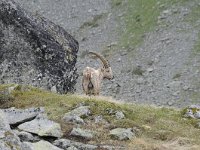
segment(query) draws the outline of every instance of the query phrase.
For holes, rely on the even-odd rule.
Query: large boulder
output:
[[[12,0],[0,0],[0,84],[5,83],[10,83],[27,84],[58,92],[61,93],[65,93],[74,91],[74,86],[76,82],[77,76],[75,65],[79,46],[77,41],[62,28],[50,21],[38,15],[34,15],[26,11],[17,4]]]
[[[19,109],[13,108],[3,109],[3,111],[5,114],[9,124],[12,125],[13,125],[25,122],[26,121],[34,119],[36,116],[44,112],[44,108],[42,107],[38,107],[40,108],[33,108],[23,109]]]
[[[62,133],[60,124],[57,123],[53,121],[47,119],[47,117],[43,115],[38,115],[34,120],[27,122],[24,123],[18,126],[19,129],[24,131],[36,134],[40,136],[44,136],[57,137],[59,138],[62,137],[63,133]]]

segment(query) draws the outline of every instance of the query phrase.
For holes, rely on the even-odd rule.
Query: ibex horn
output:
[[[92,54],[97,56],[103,63],[106,68],[110,67],[110,66],[107,60],[101,55],[95,52],[88,52],[88,54]]]

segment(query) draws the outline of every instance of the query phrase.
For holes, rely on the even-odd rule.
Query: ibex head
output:
[[[103,65],[101,68],[101,71],[103,75],[103,78],[112,79],[114,78],[112,71],[112,70],[108,61],[109,60],[107,60],[101,55],[97,53],[93,52],[88,52],[88,54],[92,54],[96,56],[97,57],[102,61]]]

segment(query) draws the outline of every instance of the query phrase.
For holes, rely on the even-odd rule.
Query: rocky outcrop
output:
[[[17,109],[13,108],[5,109],[3,110],[6,116],[6,120],[7,119],[9,124],[13,125],[14,124],[18,124],[24,122],[28,120],[30,120],[34,118],[39,114],[44,112],[44,108],[40,107],[42,108],[37,108],[21,109]]]
[[[44,136],[57,137],[62,137],[63,133],[62,133],[60,124],[54,122],[47,119],[48,118],[42,115],[38,115],[34,120],[27,122],[24,123],[18,126],[19,129],[25,131],[36,134],[40,136]]]
[[[78,42],[62,28],[56,25],[52,22],[38,15],[33,15],[22,8],[12,0],[0,0],[0,83],[10,83],[27,84],[39,87],[50,90],[56,92],[63,93],[70,92],[74,91],[74,86],[76,82],[77,76],[75,65],[77,56],[78,48]]]
[[[91,123],[95,121],[87,115],[90,113],[89,106],[81,106],[71,111],[66,114],[73,114],[81,117],[81,116],[85,115],[85,118],[82,120],[86,123],[82,124],[74,124],[73,122],[73,127],[70,132],[66,133],[63,129],[61,130],[60,124],[55,122],[48,119],[43,108],[38,108],[18,109],[14,108],[4,109],[0,109],[0,150],[64,150],[78,149],[91,150],[103,149],[107,150],[124,149],[126,148],[122,145],[109,145],[98,143],[90,143],[90,141],[95,140],[95,138],[99,136],[99,131],[95,129],[89,129],[84,127],[85,124],[90,122]],[[136,135],[129,129],[123,129],[119,128],[121,129],[117,134],[120,140],[125,140],[130,139]],[[10,119],[16,117],[15,121],[11,123]],[[66,126],[70,126],[71,122],[66,122]],[[34,111],[36,113],[34,118],[32,115]],[[66,137],[71,138],[67,139]],[[110,131],[113,132],[113,130]]]
[[[77,108],[76,108],[70,112],[66,113],[63,118],[64,121],[67,122],[71,122],[79,124],[84,124],[84,120],[80,117],[88,116],[90,113],[89,106],[81,106]]]

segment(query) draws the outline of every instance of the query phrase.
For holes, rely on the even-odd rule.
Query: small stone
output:
[[[184,86],[183,89],[185,91],[189,90],[189,86]]]
[[[70,112],[66,113],[63,118],[64,121],[67,122],[72,122],[80,124],[83,124],[84,122],[84,120],[80,117],[84,116],[88,116],[90,113],[89,106],[81,106],[75,109]]]
[[[124,128],[117,128],[115,129],[114,129],[110,131],[110,135],[115,137],[120,140],[128,140],[129,138],[129,140],[133,138],[134,136],[135,138],[135,134],[133,133],[131,128],[126,129]]]
[[[79,128],[73,128],[73,129],[70,134],[70,135],[75,136],[81,137],[87,139],[92,139],[93,138],[95,133],[93,131]]]
[[[117,111],[115,115],[116,117],[116,119],[121,120],[119,119],[124,119],[125,118],[125,114],[124,116],[123,112],[119,111]]]
[[[149,68],[148,67],[147,72],[153,72],[154,69],[153,68]]]
[[[171,106],[175,103],[173,101],[169,101],[166,103],[170,106]]]
[[[97,123],[98,123],[102,121],[103,119],[102,115],[98,116],[95,116],[94,120],[96,124]]]
[[[119,58],[118,57],[117,62],[121,62],[121,58]]]
[[[54,86],[51,88],[51,92],[56,93],[57,93],[57,89],[56,86]]]
[[[191,109],[187,109],[185,114],[184,117],[189,118],[195,118],[193,114],[193,111]]]
[[[194,117],[198,119],[200,119],[200,111],[196,111],[198,112],[194,113]]]
[[[72,146],[71,146],[66,149],[67,150],[78,150],[76,147]]]

